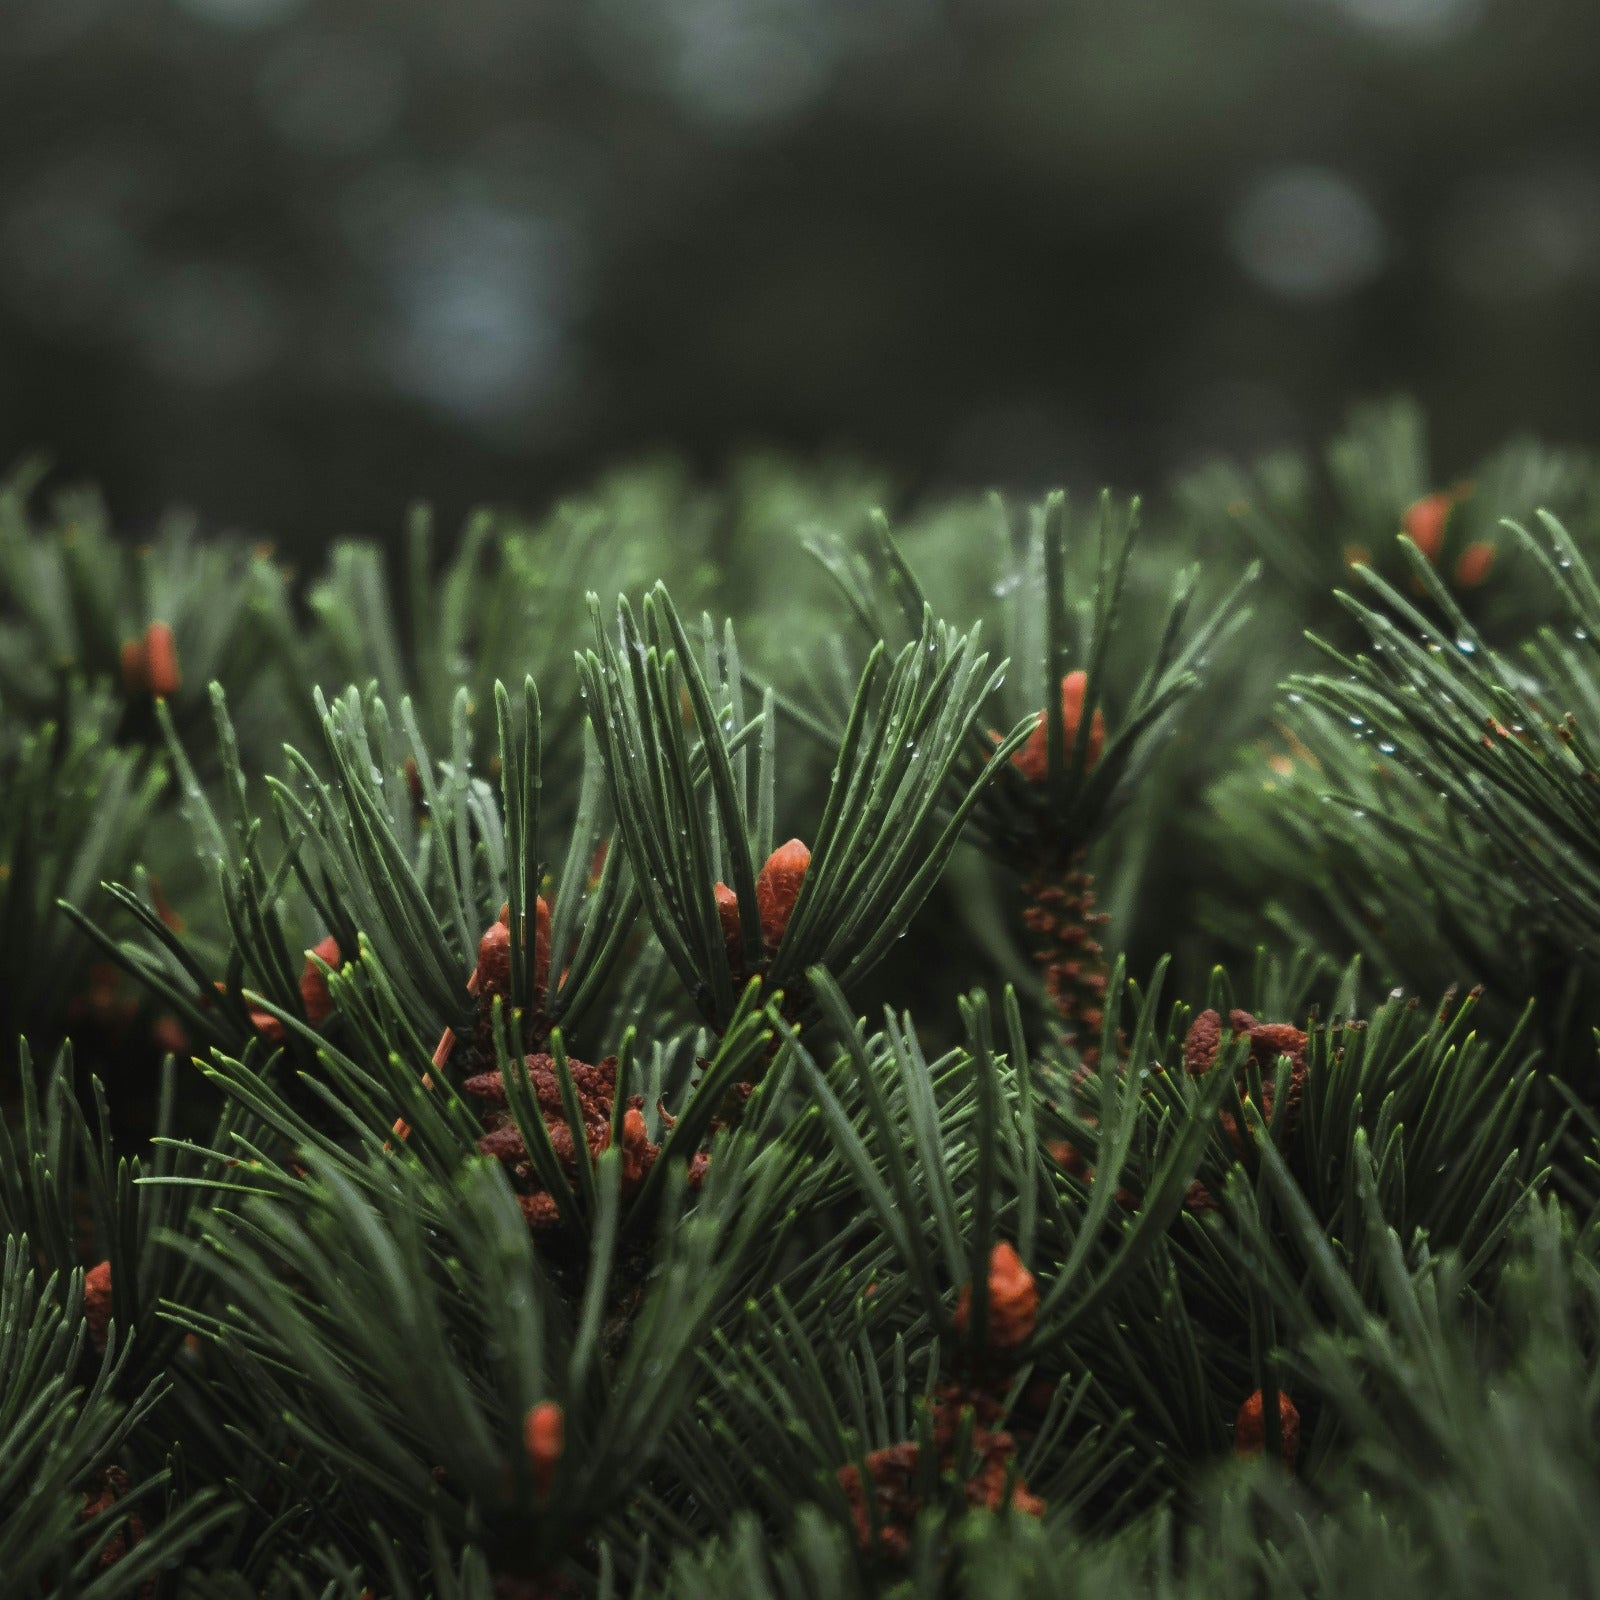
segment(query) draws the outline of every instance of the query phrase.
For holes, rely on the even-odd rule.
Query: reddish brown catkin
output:
[[[1078,850],[1063,869],[1031,876],[1022,886],[1026,902],[1024,924],[1035,937],[1034,959],[1042,969],[1046,991],[1064,1024],[1067,1041],[1076,1047],[1086,1068],[1098,1064],[1109,968],[1097,935],[1110,919],[1096,910],[1092,875],[1083,864],[1085,852]]]

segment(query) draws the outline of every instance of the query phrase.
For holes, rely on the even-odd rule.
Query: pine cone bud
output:
[[[1455,571],[1455,581],[1458,588],[1465,589],[1477,588],[1486,580],[1496,559],[1495,545],[1483,540],[1477,540],[1466,546],[1457,560]]]
[[[95,1350],[104,1353],[107,1344],[109,1323],[112,1311],[112,1288],[110,1263],[105,1259],[85,1272],[83,1295],[83,1312]]]
[[[504,903],[498,917],[479,940],[477,965],[468,985],[469,992],[485,1004],[497,996],[509,1000],[511,990],[509,903]],[[530,975],[535,1000],[542,1002],[548,986],[551,952],[551,912],[546,900],[541,896],[536,898],[534,940],[530,960]]]
[[[170,698],[178,692],[181,682],[174,636],[169,624],[159,621],[148,625],[141,638],[124,641],[121,647],[121,666],[125,690],[130,696],[147,694],[159,698]]]
[[[479,941],[476,966],[468,985],[470,992],[485,1004],[496,996],[507,997],[510,991],[510,942],[508,920],[497,920],[484,932]],[[503,918],[509,918],[508,907],[503,909]]]
[[[1241,1008],[1230,1011],[1229,1025],[1233,1039],[1249,1038],[1248,1056],[1263,1076],[1261,1114],[1270,1121],[1273,1115],[1277,1064],[1280,1057],[1289,1057],[1290,1071],[1284,1114],[1286,1130],[1294,1127],[1308,1074],[1305,1053],[1309,1041],[1305,1031],[1289,1023],[1263,1023]],[[1192,1074],[1204,1074],[1213,1067],[1222,1039],[1222,1021],[1214,1010],[1204,1011],[1195,1018],[1184,1039],[1185,1068]],[[1221,1125],[1235,1147],[1242,1147],[1244,1137],[1231,1112],[1220,1112]],[[1246,1093],[1247,1063],[1241,1063],[1237,1081],[1240,1094]]]
[[[248,1006],[248,1013],[253,1029],[262,1037],[273,1043],[281,1043],[287,1038],[286,1026],[276,1016],[257,1006]],[[219,979],[215,986],[218,992],[226,992],[226,984]]]
[[[714,896],[726,950],[730,970],[737,974],[742,970],[742,927],[737,895],[727,884],[719,882],[714,885]]]
[[[1209,1071],[1215,1060],[1221,1041],[1221,1018],[1215,1010],[1207,1009],[1195,1017],[1186,1034],[1183,1049],[1185,1067],[1190,1074],[1199,1075]]]
[[[1260,1456],[1265,1448],[1264,1403],[1262,1392],[1258,1389],[1242,1405],[1235,1421],[1234,1452],[1242,1458]],[[1280,1389],[1278,1396],[1282,1458],[1285,1468],[1292,1472],[1298,1455],[1300,1428],[1299,1412],[1287,1394]]]
[[[764,941],[768,949],[776,949],[781,942],[809,866],[811,855],[807,846],[798,839],[791,839],[772,853],[762,868],[756,883],[756,897]]]
[[[1061,681],[1063,728],[1069,763],[1079,737],[1087,688],[1087,673],[1080,669],[1066,674]],[[1012,755],[1012,762],[1027,781],[1038,784],[1044,780],[1048,770],[1048,715],[1042,711],[1038,713],[1034,730],[1025,744]],[[1102,713],[1097,707],[1090,722],[1085,753],[1085,770],[1093,769],[1101,756],[1106,736],[1106,724]]]
[[[647,1170],[651,1150],[645,1118],[639,1109],[630,1107],[624,1114],[622,1133],[623,1161],[623,1181],[630,1189],[642,1182]]]
[[[325,976],[313,955],[330,967],[337,969],[342,965],[341,951],[335,937],[329,936],[318,943],[307,957],[299,988],[308,1023],[314,1028],[320,1028],[332,1012],[333,1003]]]
[[[535,925],[533,951],[533,992],[538,1001],[542,1003],[548,991],[551,959],[552,916],[550,907],[543,896],[537,896],[535,904]]]
[[[999,1349],[1013,1349],[1024,1343],[1032,1334],[1036,1325],[1039,1301],[1036,1281],[1011,1244],[1002,1241],[992,1248],[988,1278],[988,1342]],[[953,1319],[956,1330],[965,1334],[970,1318],[971,1288],[962,1288]]]
[[[98,1491],[85,1491],[79,1521],[88,1522],[111,1511],[128,1491],[130,1484],[127,1473],[120,1466],[110,1465],[103,1470]],[[116,1566],[130,1550],[142,1542],[146,1532],[142,1519],[131,1511],[125,1517],[121,1526],[103,1545],[96,1562],[97,1569],[103,1573]],[[150,1577],[136,1590],[137,1600],[153,1600],[156,1580]]]
[[[1455,500],[1454,494],[1448,491],[1441,491],[1417,499],[1405,512],[1402,519],[1402,529],[1430,563],[1436,563],[1442,548],[1447,521]]]
[[[149,623],[144,636],[143,649],[147,689],[156,698],[171,698],[180,690],[181,682],[175,640],[171,626],[162,620]]]
[[[564,1416],[561,1406],[553,1401],[544,1401],[531,1408],[525,1418],[523,1428],[524,1445],[531,1465],[535,1490],[540,1499],[547,1497],[553,1482],[556,1468],[564,1450]]]

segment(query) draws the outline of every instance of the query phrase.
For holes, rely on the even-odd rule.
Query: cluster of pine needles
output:
[[[173,519],[136,545],[87,493],[48,495],[23,471],[0,498],[0,1595],[98,1600],[695,1600],[1585,1596],[1600,1591],[1600,457],[1514,441],[1462,475],[1441,476],[1413,407],[1364,408],[1325,452],[1193,473],[1148,506],[1115,497],[903,506],[859,465],[752,459],[710,488],[659,462],[618,472],[537,522],[484,512],[446,552],[419,512],[398,555],[352,540],[301,575],[268,546]]]

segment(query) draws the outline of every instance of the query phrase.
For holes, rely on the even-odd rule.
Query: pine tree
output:
[[[359,1600],[864,1596],[1572,1595],[1600,1591],[1600,1109],[1594,1081],[1600,869],[1597,461],[1518,443],[1464,474],[1435,474],[1415,410],[1365,409],[1324,455],[1203,471],[1156,500],[910,506],[892,526],[859,473],[754,462],[711,491],[656,465],[618,474],[538,522],[479,515],[444,562],[420,512],[397,563],[353,540],[303,579],[257,548],[175,521],[133,549],[85,495],[43,504],[27,473],[0,495],[0,1030],[5,1058],[0,1146],[0,1566],[5,1594]]]

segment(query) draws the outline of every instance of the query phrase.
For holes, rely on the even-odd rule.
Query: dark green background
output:
[[[1407,388],[1427,403],[1442,460],[1457,462],[1524,426],[1556,440],[1596,437],[1600,269],[1600,5],[1584,0],[636,0],[0,0],[0,463],[43,450],[70,476],[96,478],[131,529],[176,500],[307,552],[341,530],[390,535],[411,498],[431,497],[448,519],[482,499],[535,505],[620,457],[670,447],[709,470],[748,444],[852,449],[892,468],[908,491],[972,484],[1150,485],[1202,455],[1324,436],[1352,397]]]

